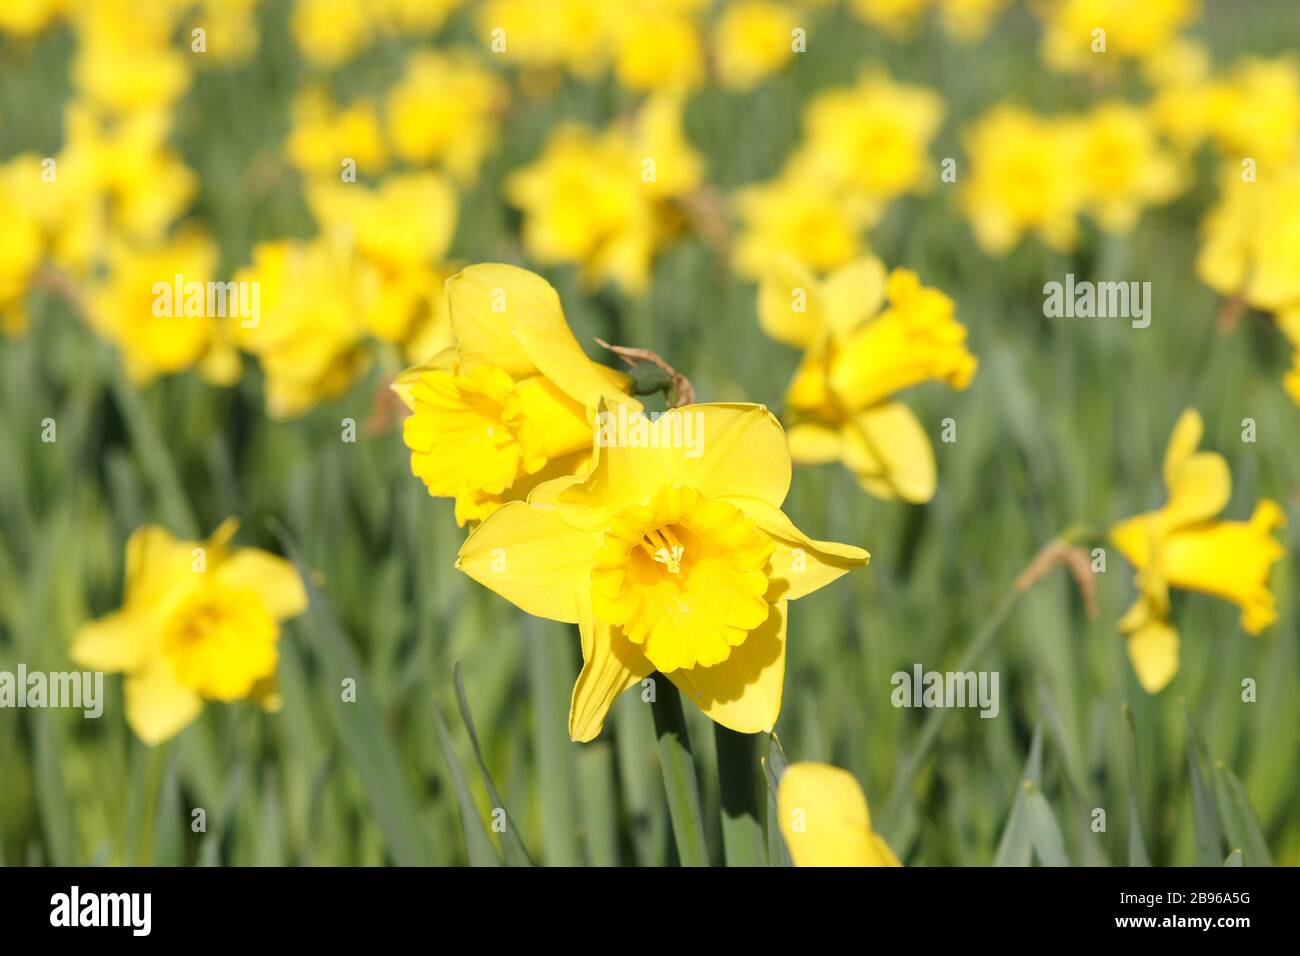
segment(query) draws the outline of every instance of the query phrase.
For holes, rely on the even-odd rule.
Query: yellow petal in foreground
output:
[[[901,866],[900,862],[882,838],[873,831],[867,802],[859,785],[852,775],[841,769],[820,763],[800,762],[786,768],[778,786],[778,815],[782,831],[795,866]]]

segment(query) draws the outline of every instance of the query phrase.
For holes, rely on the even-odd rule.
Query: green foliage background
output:
[[[907,265],[954,297],[982,367],[968,392],[924,385],[907,398],[935,439],[941,486],[932,504],[914,508],[867,498],[838,466],[797,470],[787,511],[807,533],[867,546],[872,564],[792,607],[786,697],[778,732],[789,760],[818,759],[849,768],[865,786],[876,825],[907,865],[1016,862],[1215,864],[1240,847],[1247,863],[1300,863],[1300,669],[1296,625],[1300,413],[1280,386],[1290,356],[1274,326],[1252,314],[1230,335],[1216,330],[1217,299],[1193,274],[1198,221],[1212,197],[1207,163],[1194,189],[1120,241],[1091,232],[1071,257],[1029,243],[1001,262],[980,254],[947,186],[895,203],[871,242],[889,265]],[[229,391],[183,375],[137,393],[123,379],[114,355],[52,294],[35,292],[30,336],[0,344],[0,669],[66,669],[74,629],[120,603],[124,541],[137,525],[156,520],[180,534],[207,534],[229,513],[244,518],[238,541],[281,551],[292,540],[319,579],[312,612],[289,624],[282,645],[283,712],[267,717],[250,705],[213,706],[175,742],[151,751],[133,738],[122,717],[121,679],[110,676],[104,718],[92,722],[71,711],[0,711],[0,860],[6,863],[451,864],[485,860],[665,864],[676,860],[649,706],[625,694],[600,740],[584,747],[566,739],[567,698],[580,661],[576,629],[530,619],[451,569],[461,537],[447,501],[431,499],[410,472],[398,428],[341,443],[340,419],[366,422],[400,358],[381,353],[364,383],[298,422],[270,422],[254,367]],[[1190,404],[1206,416],[1206,445],[1228,456],[1235,483],[1227,516],[1243,520],[1261,495],[1284,503],[1288,557],[1274,573],[1281,620],[1257,640],[1242,633],[1233,606],[1195,594],[1175,597],[1183,665],[1171,688],[1152,698],[1137,687],[1114,624],[1132,598],[1131,568],[1110,551],[1093,620],[1060,569],[1018,600],[977,666],[1001,672],[1001,715],[952,712],[909,774],[927,713],[890,706],[894,670],[953,668],[1038,548],[1068,526],[1085,526],[1091,548],[1111,522],[1161,502],[1160,458],[1175,417]],[[774,173],[796,139],[802,104],[815,89],[850,81],[865,60],[942,92],[950,111],[933,156],[959,156],[958,129],[1004,97],[1050,112],[1085,106],[1099,95],[1089,82],[1047,74],[1036,59],[1037,25],[1018,8],[977,48],[954,47],[932,25],[913,41],[895,44],[833,9],[811,21],[809,52],[750,96],[707,90],[692,99],[686,125],[708,162],[708,181],[725,190]],[[297,179],[281,157],[291,95],[305,76],[288,35],[286,4],[268,3],[261,52],[247,68],[201,72],[178,114],[177,144],[203,182],[195,211],[222,244],[224,274],[246,261],[254,241],[312,232]],[[752,286],[735,278],[703,241],[686,234],[660,259],[647,297],[584,290],[570,269],[548,271],[581,342],[601,338],[657,350],[691,378],[702,400],[758,400],[778,409],[798,356],[759,333]],[[454,254],[460,261],[520,261],[516,217],[499,199],[503,173],[530,160],[561,117],[604,125],[633,102],[609,82],[564,82],[551,99],[514,98],[499,148],[462,202]],[[0,156],[58,149],[71,38],[61,27],[28,44],[0,38]],[[1152,282],[1155,321],[1144,331],[1121,322],[1044,319],[1041,285],[1066,273]],[[1300,16],[1282,1],[1208,4],[1195,32],[1223,64],[1241,53],[1273,54],[1300,46]],[[688,711],[710,857],[723,862],[714,736],[709,721]],[[343,96],[390,85],[413,42],[386,40],[337,75]],[[487,820],[492,809],[456,699],[453,665],[459,661],[484,760],[513,822],[503,844],[461,808]],[[437,42],[474,42],[472,17],[461,10]],[[359,703],[340,703],[341,678],[357,678]],[[937,442],[943,418],[957,420],[957,443]],[[40,442],[45,417],[57,419],[58,443]],[[1258,703],[1240,701],[1244,677],[1258,682]],[[1240,441],[1244,417],[1257,421],[1258,443]],[[1093,807],[1107,810],[1107,832],[1091,831]],[[206,809],[207,833],[190,832],[195,807]],[[440,718],[455,759],[444,759]]]

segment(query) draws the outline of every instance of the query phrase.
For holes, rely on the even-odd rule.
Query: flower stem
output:
[[[656,675],[657,693],[652,707],[656,734],[659,746],[660,760],[679,859],[682,866],[709,866],[697,778],[680,695],[676,687],[662,675]]]
[[[756,735],[738,733],[715,723],[715,736],[722,811],[722,833],[727,866],[767,866],[764,830],[761,816],[765,817],[760,806],[760,777]]]

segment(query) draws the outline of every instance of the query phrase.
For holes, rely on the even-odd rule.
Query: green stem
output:
[[[902,807],[916,774],[928,757],[949,711],[945,707],[929,711],[912,752],[903,760],[885,806],[882,829],[887,832],[896,832]],[[1013,586],[985,621],[955,668],[956,672],[969,670],[990,646],[997,633],[1025,592],[1020,586]]]
[[[676,687],[661,674],[656,674],[657,694],[652,707],[661,765],[680,863],[684,866],[709,866],[697,778],[680,695]]]
[[[727,866],[767,866],[763,823],[761,819],[765,817],[760,802],[760,777],[756,735],[738,733],[715,723],[714,727],[721,800],[723,841]]]

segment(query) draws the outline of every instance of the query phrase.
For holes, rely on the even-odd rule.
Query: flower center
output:
[[[256,592],[248,588],[233,588],[213,583],[196,588],[173,610],[163,633],[163,650],[171,660],[177,680],[207,697],[227,701],[247,697],[255,683],[274,674],[278,661],[278,625]]]
[[[625,508],[613,517],[596,554],[592,582],[594,611],[603,622],[620,627],[627,638],[640,646],[647,657],[661,672],[719,664],[767,618],[768,560],[775,546],[770,537],[733,505],[706,497],[692,488],[665,487],[648,504]]]

